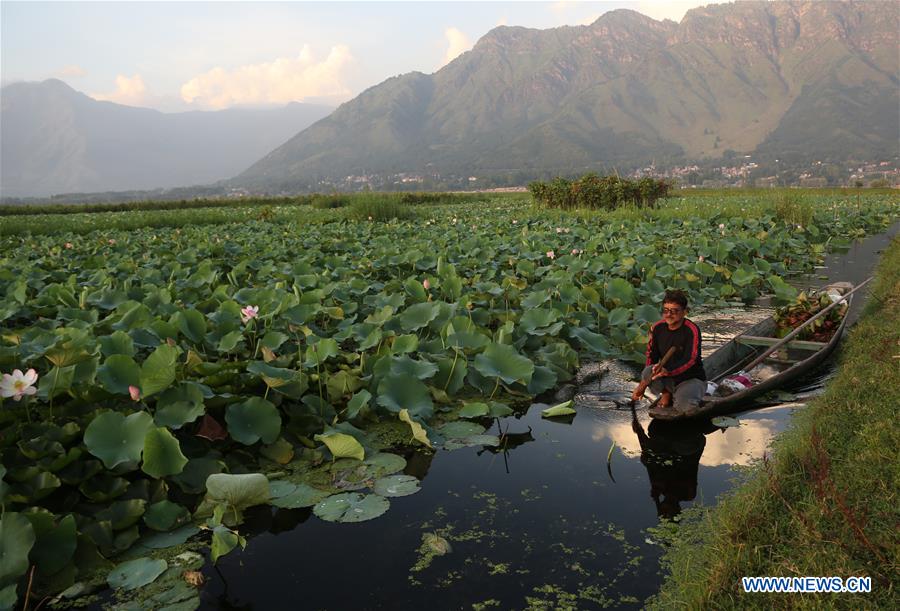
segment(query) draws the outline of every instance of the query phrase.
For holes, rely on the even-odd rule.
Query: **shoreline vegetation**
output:
[[[668,574],[660,593],[647,602],[653,608],[758,608],[763,609],[898,608],[897,576],[900,572],[897,492],[900,488],[900,431],[895,422],[900,401],[900,289],[900,238],[894,238],[879,264],[875,284],[862,317],[845,340],[837,374],[824,393],[793,417],[793,426],[776,440],[771,455],[753,468],[746,481],[713,506],[696,508],[679,527],[662,562]],[[871,577],[872,593],[745,594],[740,586],[742,576],[804,577],[808,576]]]

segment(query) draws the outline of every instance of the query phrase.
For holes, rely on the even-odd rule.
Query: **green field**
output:
[[[190,536],[195,522],[209,529],[193,541],[212,546],[212,560],[239,545],[242,510],[251,505],[312,506],[319,518],[335,521],[374,518],[388,509],[383,482],[399,469],[389,449],[406,443],[432,452],[442,447],[494,443],[480,425],[458,419],[499,416],[570,379],[581,361],[613,357],[641,363],[648,325],[656,319],[664,290],[684,288],[696,307],[709,309],[748,302],[765,293],[787,301],[796,295],[784,277],[812,270],[828,251],[887,227],[900,216],[896,193],[736,193],[725,196],[672,197],[653,209],[575,212],[538,210],[526,195],[402,198],[379,194],[176,210],[148,205],[136,210],[0,216],[0,372],[36,370],[36,393],[1,399],[0,412],[4,509],[0,535],[5,549],[0,599],[11,602],[25,595],[30,567],[36,565],[31,595],[58,592],[77,582],[103,582],[115,563],[141,556],[126,572],[158,576],[173,559],[152,545],[164,532]],[[336,475],[361,468],[374,485],[368,494],[345,491]],[[340,509],[348,501],[357,514]]]

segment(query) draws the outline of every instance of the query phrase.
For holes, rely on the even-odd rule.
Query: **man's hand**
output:
[[[651,380],[655,380],[662,377],[668,376],[669,374],[668,370],[664,367],[657,364],[653,368],[651,376]]]
[[[646,388],[643,384],[639,384],[632,393],[631,397],[632,401],[636,402],[640,400],[644,395]]]

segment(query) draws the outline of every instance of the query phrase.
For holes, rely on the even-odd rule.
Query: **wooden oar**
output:
[[[836,301],[832,304],[821,310],[791,332],[780,341],[770,347],[744,368],[745,371],[749,371],[761,363],[770,355],[778,349],[786,344],[799,334],[803,329],[847,299],[851,295],[856,291],[864,286],[872,280],[875,276],[871,276],[843,295]]]
[[[659,367],[662,368],[672,357],[676,351],[676,347],[672,345],[669,349],[658,363]],[[641,398],[652,381],[652,374],[650,380],[645,381],[643,380],[639,383],[638,388]],[[661,397],[661,394],[651,405],[650,407],[654,407]],[[629,406],[634,407],[636,402],[633,398]]]

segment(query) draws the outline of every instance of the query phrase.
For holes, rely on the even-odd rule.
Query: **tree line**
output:
[[[636,180],[630,180],[614,175],[602,177],[595,173],[588,173],[578,179],[572,180],[558,177],[548,182],[536,181],[529,183],[528,188],[536,203],[545,207],[567,209],[585,208],[590,209],[614,209],[627,204],[631,204],[640,207],[654,207],[658,199],[667,197],[674,184],[668,180],[646,177]]]

